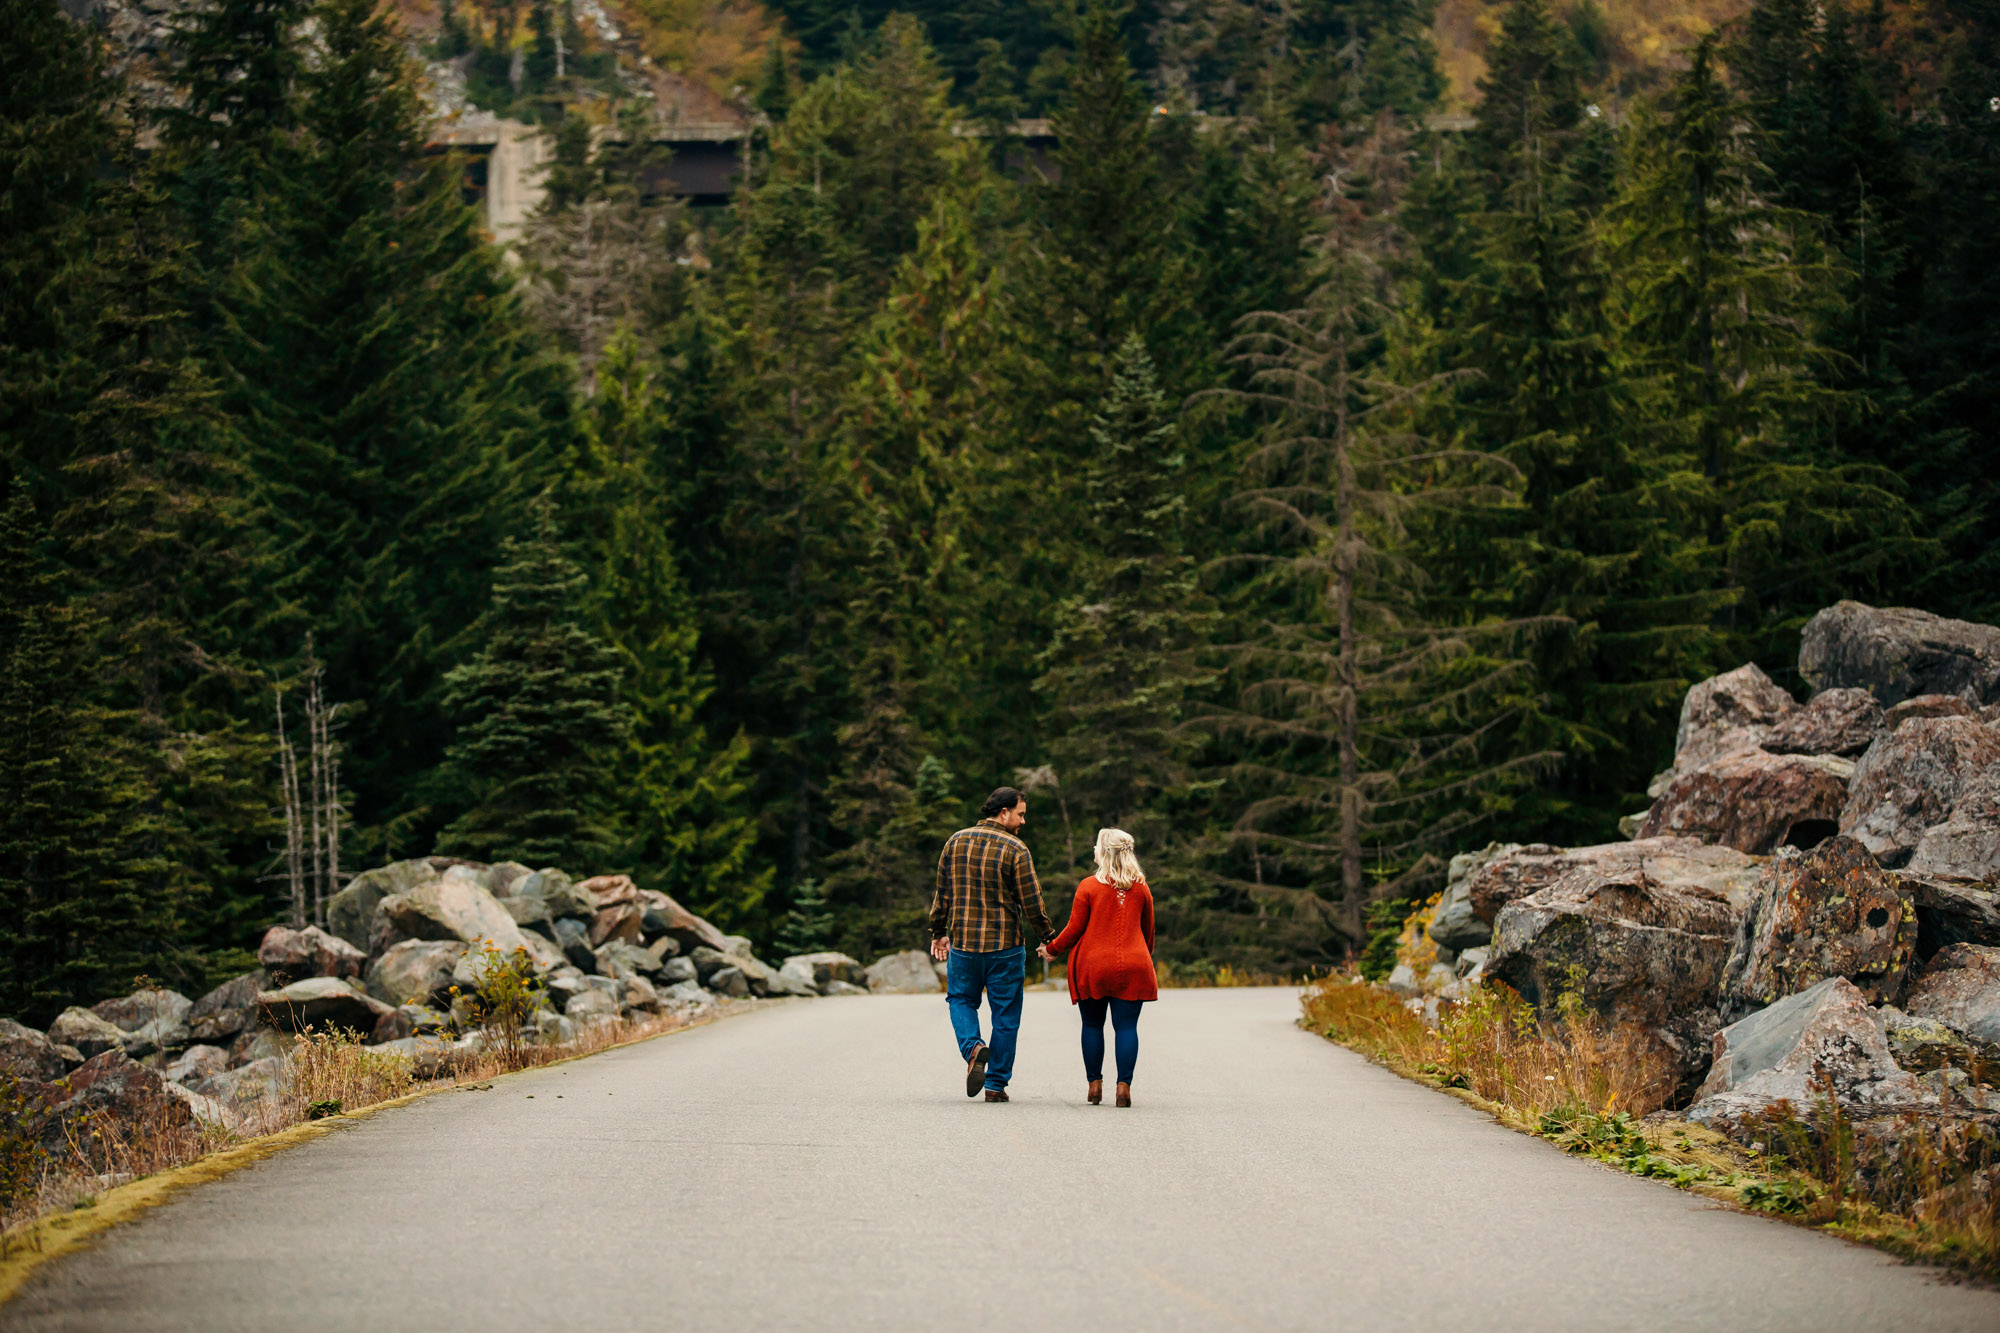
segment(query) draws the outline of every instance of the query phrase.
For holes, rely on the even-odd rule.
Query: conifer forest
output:
[[[47,0],[0,5],[0,1010],[33,1021],[146,976],[192,991],[242,969],[264,926],[316,907],[358,869],[433,853],[628,874],[766,946],[875,953],[921,945],[937,845],[1003,783],[1030,793],[1029,840],[1058,920],[1100,825],[1131,829],[1159,901],[1160,957],[1181,975],[1325,967],[1441,883],[1444,859],[1490,841],[1607,842],[1669,758],[1686,687],[1749,660],[1793,686],[1800,624],[1842,597],[2000,621],[2000,4],[1992,0],[1772,0],[1694,5],[1666,35],[1597,0],[992,0],[639,2],[627,9],[569,0],[205,0],[178,8],[144,62],[111,24]],[[543,202],[504,246],[484,229],[460,155],[438,148],[429,71],[450,64],[471,104],[548,132]],[[640,64],[703,81],[751,127],[726,202],[664,192]]]

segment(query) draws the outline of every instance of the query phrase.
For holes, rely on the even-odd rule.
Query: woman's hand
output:
[[[1038,946],[1038,953],[1043,960],[1052,960],[1054,956],[1051,951],[1048,945],[1045,943]]]

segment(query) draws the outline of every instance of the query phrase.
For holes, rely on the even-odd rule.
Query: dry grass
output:
[[[1293,986],[1304,984],[1301,977],[1279,973],[1236,969],[1227,964],[1216,966],[1207,964],[1179,965],[1156,960],[1155,971],[1160,987],[1182,989]]]
[[[1413,1079],[1434,1084],[1482,1107],[1504,1123],[1620,1169],[1751,1209],[1824,1229],[1987,1282],[2000,1282],[2000,1135],[1989,1116],[1884,1116],[1857,1124],[1826,1096],[1802,1116],[1784,1102],[1738,1141],[1662,1111],[1673,1087],[1664,1054],[1642,1031],[1611,1029],[1570,999],[1553,1019],[1542,1018],[1504,985],[1479,986],[1461,1003],[1447,1007],[1435,1032],[1395,994],[1353,976],[1330,976],[1305,989],[1302,1025]]]

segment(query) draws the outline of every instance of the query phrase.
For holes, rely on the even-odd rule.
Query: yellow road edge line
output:
[[[297,1125],[223,1149],[180,1167],[168,1169],[107,1190],[91,1205],[43,1217],[0,1236],[0,1308],[17,1295],[33,1272],[50,1261],[87,1246],[98,1235],[165,1203],[181,1191],[225,1177],[287,1149],[319,1138],[383,1112],[442,1093],[466,1089],[570,1063],[693,1030],[730,1014],[720,1014],[679,1027],[635,1038],[524,1069],[496,1074],[473,1083],[441,1082],[402,1096]]]

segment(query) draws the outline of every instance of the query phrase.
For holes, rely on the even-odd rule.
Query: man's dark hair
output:
[[[982,818],[991,818],[1003,811],[1013,809],[1024,800],[1023,793],[1014,788],[1004,786],[992,792],[981,805],[980,814]]]

